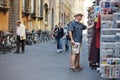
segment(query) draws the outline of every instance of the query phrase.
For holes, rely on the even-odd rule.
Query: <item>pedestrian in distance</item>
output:
[[[80,50],[82,46],[82,34],[83,30],[92,28],[94,26],[92,25],[88,27],[83,24],[80,22],[82,19],[83,15],[80,13],[78,13],[74,15],[75,19],[69,23],[68,30],[69,35],[71,44],[71,48],[70,63],[70,69],[75,70],[82,70],[83,68],[80,63],[80,51],[82,50]]]
[[[57,41],[58,29],[58,25],[55,25],[55,27],[53,31],[53,36],[55,39],[55,43]]]
[[[17,34],[16,40],[16,44],[17,48],[15,52],[13,53],[20,53],[20,48],[21,46],[21,50],[23,54],[25,50],[25,42],[26,36],[25,27],[21,22],[19,19],[16,23],[17,26],[16,31],[16,36]]]
[[[57,35],[56,39],[57,37],[57,52],[63,53],[62,52],[62,45],[64,33],[64,30],[61,23],[59,23],[58,26],[57,31],[58,31]]]
[[[68,30],[68,24],[67,24],[64,29],[65,41],[65,51],[68,51],[69,49],[69,43]]]

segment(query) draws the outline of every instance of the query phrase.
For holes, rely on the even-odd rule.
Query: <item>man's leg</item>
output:
[[[72,49],[72,45],[71,43],[71,48],[70,61],[70,67],[73,69],[75,69],[75,59],[76,55],[77,54],[73,53]]]
[[[21,42],[22,52],[26,51],[25,50],[25,40],[21,40]]]
[[[69,40],[67,38],[67,47],[69,51]]]
[[[66,37],[66,51],[69,50],[69,41]]]
[[[17,48],[15,53],[19,53],[20,51],[20,36],[17,36],[16,46]]]
[[[76,54],[71,53],[70,58],[70,64],[71,68],[75,69],[75,60]]]
[[[72,65],[72,53],[70,53],[70,68]]]
[[[80,54],[82,47],[81,49],[82,44],[80,42],[80,51],[77,55],[76,53],[76,68],[82,68],[82,66],[80,64]]]
[[[57,37],[56,41],[57,39],[57,51],[58,53],[60,48],[59,45],[59,41],[60,41]]]
[[[76,54],[76,62],[75,60],[76,64],[75,62],[76,67],[80,66],[80,54]]]
[[[67,39],[65,37],[65,51],[67,51]]]
[[[62,52],[62,38],[60,38],[59,44],[60,48],[60,52]]]

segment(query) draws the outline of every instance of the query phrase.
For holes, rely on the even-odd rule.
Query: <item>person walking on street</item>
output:
[[[25,49],[25,42],[26,36],[25,27],[21,22],[20,20],[18,21],[17,21],[16,25],[17,23],[17,28],[16,33],[17,37],[16,44],[17,48],[15,52],[13,53],[20,53],[20,45],[21,47],[22,53],[24,53]]]
[[[55,27],[53,31],[53,36],[55,39],[55,41],[57,41],[58,29],[58,25],[55,25]]]
[[[68,51],[69,49],[69,43],[68,30],[68,23],[65,27],[64,31],[65,35],[65,51]]]
[[[71,48],[70,63],[70,69],[74,70],[78,69],[76,70],[80,70],[83,69],[83,68],[79,62],[81,61],[79,61],[80,57],[80,51],[82,44],[82,34],[83,30],[92,28],[93,26],[86,27],[88,26],[86,26],[80,22],[82,19],[83,15],[80,13],[74,15],[75,19],[76,20],[74,20],[69,23],[68,30],[69,35],[71,43]]]
[[[57,52],[63,53],[62,52],[62,43],[63,39],[62,41],[64,35],[64,31],[61,23],[59,23],[58,26],[57,30],[58,28],[57,41]]]

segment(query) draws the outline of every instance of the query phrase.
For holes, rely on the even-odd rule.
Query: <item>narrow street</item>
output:
[[[73,72],[69,69],[70,59],[69,60],[70,53],[68,52],[63,51],[63,53],[56,53],[56,44],[52,40],[45,43],[35,44],[31,46],[26,46],[26,52],[23,54],[18,54],[10,53],[3,55],[4,54],[0,54],[0,80],[99,80],[99,76],[96,70],[92,70],[88,65],[88,61],[87,44],[87,39],[85,36],[83,39],[83,46],[81,56],[81,63],[84,68],[82,71],[78,72]]]

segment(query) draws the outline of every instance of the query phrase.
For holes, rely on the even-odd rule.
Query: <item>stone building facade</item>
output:
[[[53,26],[59,23],[59,22],[63,24],[63,26],[73,19],[73,17],[75,9],[76,1],[72,0],[0,0],[0,30],[5,31],[10,31],[15,32],[16,26],[16,22],[17,20],[21,20],[24,24],[25,25],[27,30],[30,31],[35,30],[35,31],[39,30],[46,31],[50,31],[55,27]],[[80,1],[84,1],[82,0],[78,0],[78,2]],[[80,3],[76,5],[81,5],[81,3]],[[80,6],[79,8],[81,9]]]

